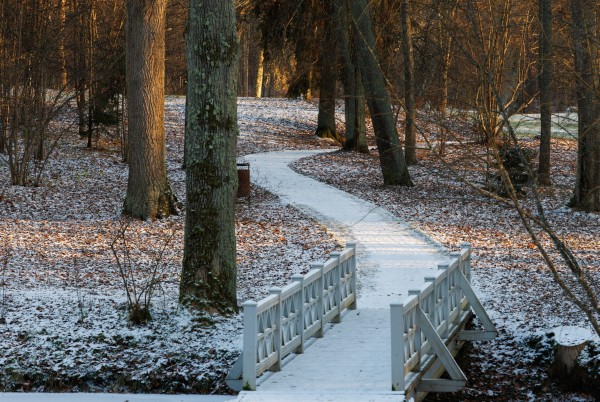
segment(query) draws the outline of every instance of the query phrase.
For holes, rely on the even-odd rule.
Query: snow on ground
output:
[[[177,305],[179,273],[182,256],[183,215],[153,222],[131,222],[126,235],[133,247],[138,278],[148,277],[149,265],[172,234],[173,238],[162,258],[161,286],[153,302],[151,323],[140,328],[127,325],[126,298],[110,247],[120,225],[119,214],[126,188],[127,168],[121,161],[118,144],[111,135],[103,134],[93,149],[87,149],[74,131],[60,141],[46,169],[42,186],[22,188],[9,185],[7,165],[0,165],[0,339],[0,391],[60,391],[190,393],[229,393],[223,379],[241,350],[241,314],[218,319],[214,326],[208,326]],[[265,297],[270,286],[287,284],[292,274],[308,272],[311,262],[323,260],[339,246],[323,227],[293,208],[281,205],[277,197],[253,188],[250,200],[240,199],[237,204],[239,302]],[[240,156],[249,150],[260,151],[322,144],[307,128],[317,111],[306,103],[284,100],[263,101],[240,99],[241,129]],[[173,97],[166,101],[166,121],[169,179],[179,200],[184,201],[184,173],[180,168],[182,162],[184,99]],[[74,121],[75,115],[73,109],[64,118],[64,124]],[[280,120],[282,129],[274,130]]]
[[[173,231],[175,236],[165,255],[161,289],[153,305],[153,320],[147,327],[131,327],[126,323],[125,296],[109,247],[119,225],[119,213],[125,192],[127,169],[120,161],[119,147],[113,133],[104,133],[93,149],[87,150],[74,129],[60,141],[47,166],[42,186],[24,188],[9,186],[7,165],[0,165],[0,256],[7,257],[0,261],[0,391],[50,391],[227,393],[223,378],[240,353],[241,315],[220,319],[209,327],[176,305],[181,256],[183,220],[181,216],[153,222],[132,222],[128,234],[143,276],[144,267]],[[419,165],[410,168],[416,187],[410,189],[383,187],[376,156],[336,153],[298,162],[295,168],[385,208],[450,249],[467,240],[474,246],[474,283],[501,336],[491,343],[475,343],[459,361],[470,381],[465,391],[446,400],[585,400],[586,396],[562,393],[548,380],[546,372],[550,349],[546,333],[559,325],[587,326],[581,314],[562,297],[512,211],[479,196],[459,183],[435,158],[423,151]],[[250,202],[240,199],[237,205],[239,300],[260,299],[271,285],[284,285],[292,274],[308,271],[310,262],[321,260],[339,246],[324,228],[295,209],[281,205],[276,197],[253,188]],[[335,145],[312,136],[318,111],[313,105],[292,99],[239,99],[240,133],[238,156],[273,150],[329,148]],[[599,246],[600,216],[576,212],[564,207],[573,185],[576,151],[573,140],[554,140],[554,187],[544,191],[544,206],[557,231],[577,253],[583,264],[596,275],[600,270]],[[169,176],[176,196],[184,200],[184,174],[182,169],[184,98],[167,98],[166,121]],[[459,149],[450,146],[450,164],[479,181],[483,175]],[[584,357],[600,366],[598,349],[585,349]],[[64,119],[64,125],[75,121],[74,109]],[[466,124],[452,126],[463,131]],[[436,128],[425,125],[426,132]]]

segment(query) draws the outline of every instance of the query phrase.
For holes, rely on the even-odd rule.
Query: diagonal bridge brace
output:
[[[469,282],[461,270],[459,270],[459,285],[471,308],[482,324],[485,330],[461,330],[458,335],[458,340],[465,341],[480,341],[491,340],[497,337],[498,332],[481,303],[474,292]]]
[[[463,389],[467,382],[467,378],[454,359],[454,358],[422,309],[418,306],[417,315],[418,325],[423,333],[430,343],[438,358],[452,379],[421,379],[417,387],[417,391],[422,392],[455,392]]]

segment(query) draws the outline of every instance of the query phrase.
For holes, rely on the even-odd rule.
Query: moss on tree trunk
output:
[[[234,209],[237,184],[236,160],[237,124],[236,90],[237,86],[237,39],[234,2],[230,0],[191,0],[190,5],[190,16],[187,40],[188,72],[185,149],[186,185],[186,212],[183,268],[180,286],[180,302],[203,311],[225,313],[237,310],[236,283],[236,249]]]

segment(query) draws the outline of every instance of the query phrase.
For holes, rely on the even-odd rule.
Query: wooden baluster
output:
[[[449,292],[450,282],[448,274],[448,269],[449,267],[447,263],[443,264],[437,264],[438,271],[445,271],[446,273],[444,280],[442,282],[442,300],[443,298],[441,309],[442,307],[442,314],[444,322],[444,327],[443,338],[447,339],[449,335],[449,325],[450,307]]]
[[[315,334],[315,338],[319,338],[323,337],[324,331],[324,324],[323,320],[324,312],[324,288],[325,284],[324,275],[324,263],[315,263],[317,264],[312,264],[312,268],[320,270],[320,277],[317,281],[319,285],[317,288],[317,294],[318,298],[317,303],[317,315],[320,322],[320,327]]]
[[[300,274],[292,275],[292,281],[300,283],[300,302],[297,321],[297,330],[299,334],[300,338],[300,344],[294,353],[301,354],[304,352],[305,332],[305,295],[304,280],[304,276]]]
[[[334,296],[334,302],[337,312],[331,320],[332,323],[341,323],[341,302],[342,300],[340,284],[341,284],[342,268],[340,262],[340,252],[332,252],[329,257],[337,260],[336,267],[331,271],[333,276],[333,282],[334,290],[333,288]]]
[[[277,361],[269,369],[269,371],[281,371],[281,363],[282,359],[281,352],[283,336],[282,335],[282,319],[283,315],[282,306],[282,302],[281,297],[282,289],[277,287],[269,288],[269,293],[272,294],[277,295],[278,301],[276,306],[275,319],[275,330],[273,335],[275,350],[277,354]]]

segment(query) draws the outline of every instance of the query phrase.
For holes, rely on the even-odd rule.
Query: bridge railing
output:
[[[340,323],[342,310],[356,308],[356,243],[347,243],[345,251],[332,253],[326,262],[312,265],[312,270],[305,275],[296,275],[292,277],[293,282],[282,288],[273,288],[269,290],[270,295],[257,303],[249,300],[243,304],[244,318],[243,347],[243,387],[247,390],[256,390],[256,378],[267,370],[274,371],[280,370],[282,360],[291,353],[303,353],[306,341],[311,337],[322,337],[326,323]]]
[[[471,253],[470,245],[462,244],[460,253],[452,253],[450,264],[439,264],[437,275],[425,278],[425,283],[419,290],[409,291],[409,296],[404,302],[391,305],[392,357],[392,390],[403,391],[407,399],[415,396],[417,400],[428,392],[454,392],[463,388],[466,383],[466,377],[453,358],[465,340],[491,340],[497,335],[497,331],[470,286],[471,273],[470,269]],[[483,331],[464,331],[464,326],[472,314],[471,309],[478,316],[484,328]],[[444,369],[448,372],[450,379],[438,379]]]

